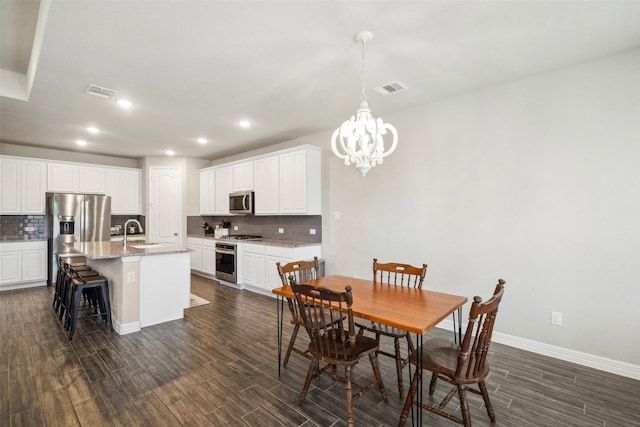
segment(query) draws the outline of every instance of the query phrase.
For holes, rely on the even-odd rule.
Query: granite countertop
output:
[[[199,238],[208,239],[219,241],[227,243],[251,243],[267,245],[271,246],[292,247],[299,247],[321,245],[323,244],[320,242],[309,242],[293,240],[281,239],[266,239],[266,238],[251,240],[238,240],[220,239],[216,239],[213,235],[195,234],[188,234],[187,237]]]
[[[181,245],[176,245],[168,243],[161,243],[158,247],[140,248],[133,247],[144,243],[139,241],[129,242],[125,248],[122,242],[100,241],[74,243],[72,249],[76,252],[82,254],[90,259],[99,259],[118,258],[134,256],[160,255],[167,254],[189,252],[189,249]]]

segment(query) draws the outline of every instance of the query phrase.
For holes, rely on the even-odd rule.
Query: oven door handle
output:
[[[216,248],[215,251],[217,253],[233,255],[235,255],[235,251],[233,250],[220,249]]]

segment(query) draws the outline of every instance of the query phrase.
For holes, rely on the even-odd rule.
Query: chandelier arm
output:
[[[386,123],[382,126],[386,129],[390,131],[393,137],[392,144],[390,148],[385,152],[382,155],[382,157],[386,157],[393,153],[397,146],[398,140],[398,136],[397,131],[393,125]]]

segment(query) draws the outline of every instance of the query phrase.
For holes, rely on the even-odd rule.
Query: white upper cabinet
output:
[[[254,161],[246,162],[232,165],[232,192],[243,191],[249,191],[254,189]]]
[[[222,167],[218,167],[214,169],[215,173],[214,183],[215,185],[215,213],[219,215],[229,215],[229,195],[232,191],[232,166],[224,166]]]
[[[305,215],[321,215],[321,154],[320,150],[305,149],[279,155],[279,174],[280,214]]]
[[[70,163],[47,163],[47,191],[52,192],[65,192],[74,193],[78,191],[78,166]]]
[[[0,212],[6,214],[21,213],[21,197],[22,163],[20,160],[12,158],[0,158]]]
[[[47,191],[52,192],[60,192],[90,194],[106,194],[106,176],[104,167],[84,164],[79,164],[68,162],[47,162]]]
[[[211,168],[200,170],[200,215],[215,215],[215,169]]]
[[[275,156],[257,160],[254,163],[255,191],[255,215],[275,215],[280,213],[280,198],[279,175],[279,156]]]
[[[247,161],[230,163],[200,170],[200,213],[210,215],[229,215],[228,193],[239,191],[255,191],[255,215],[321,215],[321,167],[322,149],[309,145],[305,145],[254,158]]]
[[[45,214],[46,162],[23,158],[9,157],[0,157],[0,214]]]
[[[78,166],[78,192],[85,194],[105,194],[106,190],[105,179],[105,168],[96,166],[86,166]]]
[[[45,208],[46,168],[46,163],[40,161],[24,160],[22,167],[22,199],[21,203],[22,207],[21,212],[27,214],[45,214]]]
[[[131,214],[137,215],[141,214],[141,170],[137,169],[119,168],[105,168],[106,183],[105,194],[111,197],[111,211],[112,215]]]

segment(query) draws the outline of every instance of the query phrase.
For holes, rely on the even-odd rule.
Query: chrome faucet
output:
[[[127,233],[128,225],[130,222],[134,222],[138,225],[140,233],[144,232],[143,228],[139,221],[136,219],[130,219],[126,221],[124,225],[124,229],[123,246],[126,246],[127,242]]]

